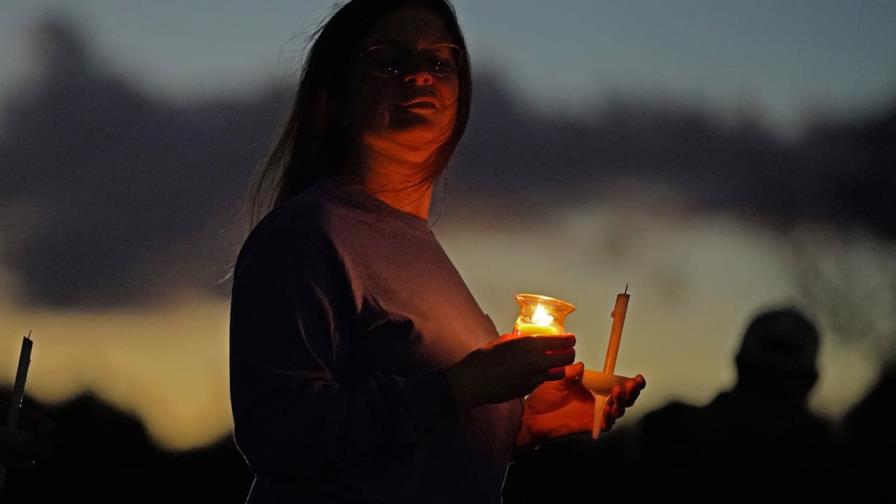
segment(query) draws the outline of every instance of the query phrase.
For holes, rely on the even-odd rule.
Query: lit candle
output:
[[[518,322],[515,326],[516,334],[522,336],[547,335],[555,335],[560,333],[559,329],[554,323],[554,318],[543,305],[539,303],[534,309],[529,322]]]
[[[520,308],[519,314],[514,323],[512,334],[516,336],[557,335],[565,332],[564,323],[565,318],[575,310],[575,306],[568,302],[563,300],[539,294],[525,293],[521,293],[514,296]]]

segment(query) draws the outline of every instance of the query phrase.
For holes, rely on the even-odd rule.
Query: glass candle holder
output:
[[[564,319],[575,310],[575,306],[569,302],[555,298],[538,294],[520,293],[515,298],[520,307],[520,312],[514,324],[513,335],[518,336],[554,335],[566,332],[564,326]]]

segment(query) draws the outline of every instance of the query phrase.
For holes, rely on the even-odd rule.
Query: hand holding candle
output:
[[[520,337],[498,338],[472,351],[459,362],[444,369],[456,406],[460,409],[486,404],[495,404],[519,398],[528,394],[537,386],[546,380],[558,380],[563,378],[565,366],[573,363],[575,355],[575,337],[569,333],[541,337]]]
[[[607,352],[605,359],[602,373],[586,370],[583,377],[583,383],[591,392],[594,398],[594,415],[592,431],[592,438],[597,440],[601,431],[606,430],[611,426],[606,419],[605,411],[609,408],[613,420],[624,412],[624,407],[632,405],[640,390],[647,384],[640,375],[633,379],[614,374],[616,363],[621,342],[622,332],[630,296],[627,292],[628,284],[625,291],[617,295],[613,311],[611,312],[612,322]],[[621,413],[615,415],[616,410]]]
[[[581,362],[565,366],[562,380],[548,381],[537,387],[525,400],[522,424],[516,440],[517,447],[530,447],[544,440],[591,430],[593,439],[597,438],[602,430],[608,430],[619,416],[623,415],[626,407],[632,406],[646,382],[640,375],[630,378],[613,374],[621,341],[621,336],[629,299],[626,286],[625,292],[619,294],[612,315],[613,321],[608,349],[604,364],[604,372],[586,370]],[[572,304],[558,299],[536,294],[517,294],[516,299],[520,306],[520,312],[515,322],[513,331],[500,339],[564,333],[563,319],[576,308]]]

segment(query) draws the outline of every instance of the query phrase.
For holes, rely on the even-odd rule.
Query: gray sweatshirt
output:
[[[484,314],[424,219],[391,206],[361,189],[346,189],[332,179],[324,179],[269,213],[254,229],[242,247],[235,266],[230,318],[230,390],[236,442],[256,477],[248,500],[252,504],[281,502],[498,503],[522,413],[522,400],[457,411],[443,370],[499,334],[493,321]]]

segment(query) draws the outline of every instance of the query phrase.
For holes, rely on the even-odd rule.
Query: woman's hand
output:
[[[522,424],[517,436],[516,447],[522,447],[537,444],[543,440],[578,433],[592,431],[594,399],[590,391],[582,385],[581,381],[585,368],[582,362],[565,367],[565,375],[562,380],[542,384],[529,395],[524,404]]]
[[[634,404],[640,393],[646,386],[646,380],[640,373],[634,377],[627,380],[623,384],[614,386],[610,395],[607,400],[604,410],[604,419],[602,432],[608,431],[613,425],[615,420],[623,416],[626,408],[630,407]]]
[[[565,366],[575,361],[575,336],[569,332],[561,335],[513,337],[505,335],[480,347],[469,354],[456,364],[445,370],[457,406],[462,409],[484,404],[500,403],[524,396],[545,381],[563,379]]]
[[[580,362],[566,367],[564,380],[541,384],[529,395],[524,405],[522,425],[517,437],[516,446],[521,447],[537,444],[547,439],[592,431],[594,419],[594,396],[581,382],[586,367]],[[603,414],[603,432],[608,431],[619,417],[623,416],[626,408],[632,406],[646,383],[642,375],[638,375],[622,384],[615,386],[607,399]]]

